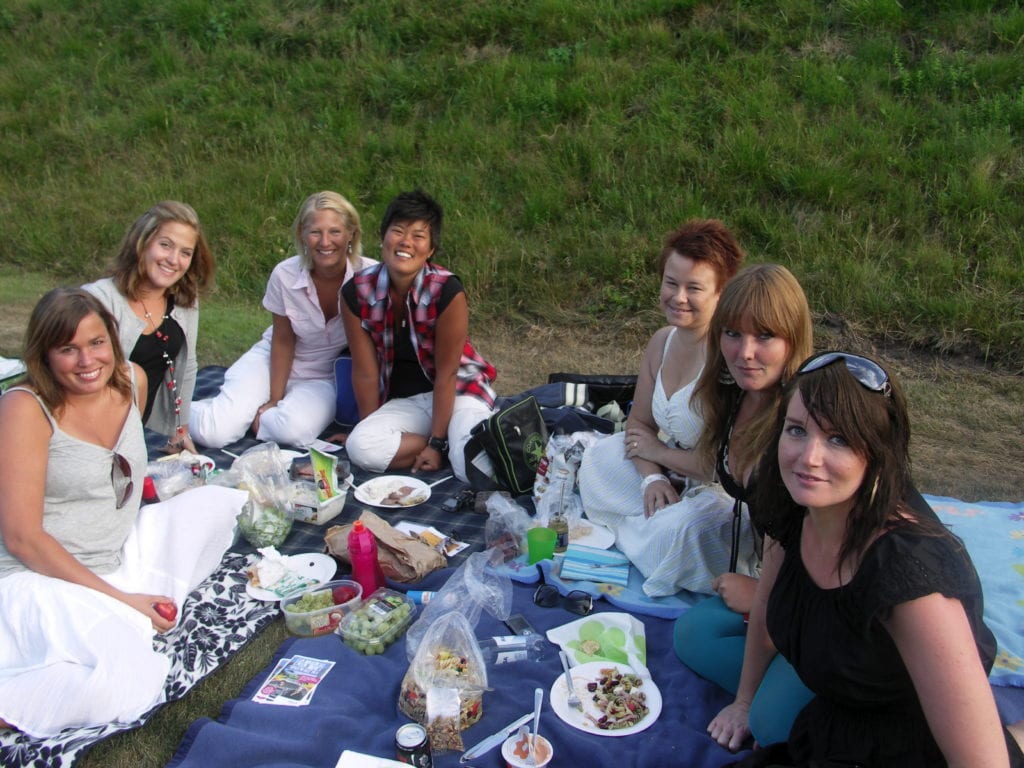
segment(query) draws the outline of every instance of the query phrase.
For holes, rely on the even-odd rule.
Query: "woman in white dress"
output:
[[[127,363],[118,340],[116,321],[100,300],[84,290],[57,288],[44,295],[29,319],[24,356],[29,380],[0,397],[0,417],[5,437],[0,443],[0,728],[14,727],[36,737],[52,736],[67,727],[132,722],[161,700],[171,660],[153,650],[153,632],[169,630],[187,593],[214,570],[232,540],[234,519],[247,495],[234,489],[204,488],[188,492],[189,501],[138,507],[147,458],[140,411],[144,405],[145,377],[140,368]]]
[[[732,233],[718,220],[691,220],[667,237],[657,263],[661,279],[659,302],[669,324],[655,332],[646,349],[625,431],[601,440],[585,453],[578,480],[586,517],[614,530],[618,547],[634,562],[646,578],[644,589],[651,597],[701,585],[686,580],[661,543],[672,544],[676,538],[657,535],[664,524],[677,525],[677,516],[661,511],[679,504],[682,496],[693,498],[700,485],[673,484],[668,468],[676,462],[672,457],[695,446],[704,424],[698,409],[691,405],[691,395],[706,358],[706,333],[722,290],[742,264],[744,253]],[[718,507],[719,491],[712,490],[708,500]],[[695,507],[687,514],[696,516],[700,511]]]

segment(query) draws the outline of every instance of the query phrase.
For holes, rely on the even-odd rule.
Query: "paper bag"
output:
[[[372,511],[364,510],[360,517],[366,528],[372,532],[377,542],[379,563],[385,576],[397,582],[417,582],[433,571],[447,566],[447,560],[442,554],[419,539],[398,531]],[[329,527],[325,535],[327,551],[345,564],[352,565],[346,543],[353,524]]]

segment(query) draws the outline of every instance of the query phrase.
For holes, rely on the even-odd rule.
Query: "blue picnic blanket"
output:
[[[256,675],[239,697],[227,704],[218,720],[201,719],[191,725],[169,768],[226,768],[239,765],[332,767],[344,748],[384,757],[395,756],[394,733],[408,718],[396,707],[402,679],[408,668],[404,638],[377,656],[363,656],[331,635],[313,639],[288,639],[279,650],[278,658],[302,655],[334,661],[335,665],[320,684],[309,707],[287,707],[258,704],[251,699],[275,665],[276,659]],[[704,733],[709,717],[732,699],[725,692],[694,674],[677,659],[672,647],[672,620],[641,615],[646,635],[649,669],[664,698],[663,712],[648,730],[624,737],[600,736],[577,730],[561,721],[549,705],[549,692],[561,673],[556,646],[545,642],[547,653],[542,659],[488,667],[490,690],[483,696],[483,718],[461,734],[467,748],[532,709],[534,688],[546,691],[539,732],[553,742],[556,765],[596,768],[628,768],[632,766],[683,765],[693,768],[718,768],[735,760],[737,756],[718,746]],[[532,586],[517,583],[513,591],[513,613],[522,613],[540,634],[580,618],[560,607],[540,608],[531,603]],[[508,633],[506,626],[485,612],[475,629],[478,638]],[[504,765],[498,748],[472,763],[479,768],[497,768]],[[457,767],[460,753],[447,752],[433,756],[436,768]],[[453,571],[447,569],[431,575],[419,587],[437,590]],[[595,612],[614,610],[611,605],[598,601]]]
[[[998,686],[1024,686],[1024,503],[982,502],[966,502],[951,498],[924,496],[938,515],[965,544],[982,582],[985,606],[984,619],[996,638],[1000,649],[990,676],[991,683]]]

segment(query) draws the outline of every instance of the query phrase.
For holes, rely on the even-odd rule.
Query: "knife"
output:
[[[514,732],[533,719],[533,713],[530,712],[511,723],[504,728],[485,738],[465,751],[460,759],[460,765],[480,757],[499,745]]]

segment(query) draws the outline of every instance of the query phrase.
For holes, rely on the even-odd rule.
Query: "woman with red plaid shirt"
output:
[[[468,304],[462,284],[454,274],[432,262],[440,243],[443,212],[441,206],[421,190],[398,194],[388,205],[381,223],[381,263],[360,272],[342,288],[342,313],[353,363],[352,383],[361,419],[345,441],[348,455],[355,464],[370,471],[401,470],[440,470],[447,454],[455,475],[466,481],[464,448],[473,427],[492,413],[495,393],[491,386],[497,371],[478,354],[468,339]]]

